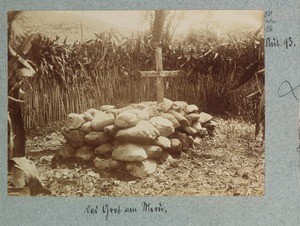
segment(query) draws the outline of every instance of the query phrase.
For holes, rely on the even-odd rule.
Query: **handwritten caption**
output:
[[[166,208],[162,202],[157,202],[159,203],[155,205],[152,203],[143,201],[138,207],[130,206],[120,206],[122,205],[114,206],[110,206],[109,204],[99,205],[101,206],[95,205],[89,205],[85,207],[84,212],[85,214],[90,215],[96,215],[100,214],[100,215],[104,216],[106,221],[108,220],[110,216],[116,216],[126,214],[134,214],[139,212],[146,213],[167,213],[167,209]]]
[[[274,47],[284,47],[286,50],[292,48],[296,47],[296,44],[293,37],[287,36],[285,38],[279,39],[278,37],[270,35],[273,33],[275,25],[276,25],[278,21],[275,19],[273,11],[272,10],[270,11],[265,11],[265,15],[266,33],[269,34],[269,37],[266,37],[265,42],[265,46],[273,48]]]

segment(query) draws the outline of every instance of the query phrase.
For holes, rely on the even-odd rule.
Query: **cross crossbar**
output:
[[[176,70],[172,71],[140,71],[141,75],[142,78],[149,77],[181,77],[182,75],[180,70]]]
[[[171,71],[163,71],[162,53],[162,49],[159,47],[158,46],[155,50],[155,51],[156,71],[140,71],[142,79],[143,78],[156,78],[157,97],[157,101],[158,103],[163,102],[164,96],[164,87],[163,78],[170,77],[180,77],[183,75],[181,71],[177,70]]]

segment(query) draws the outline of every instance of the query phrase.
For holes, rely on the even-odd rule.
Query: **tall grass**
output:
[[[69,112],[81,112],[91,107],[98,107],[104,104],[114,104],[118,106],[123,106],[130,103],[156,99],[155,79],[141,79],[138,71],[155,70],[154,48],[148,35],[141,34],[134,38],[125,38],[113,32],[105,32],[97,35],[95,39],[82,43],[67,44],[66,42],[59,42],[58,38],[54,40],[41,36],[37,37],[33,43],[30,59],[35,62],[39,70],[31,85],[25,87],[27,104],[24,110],[27,128],[33,128],[45,125],[50,122],[63,120]],[[263,68],[263,43],[260,37],[255,36],[252,32],[221,36],[211,31],[204,31],[197,33],[190,33],[184,40],[171,43],[163,43],[163,58],[164,70],[181,70],[185,72],[183,78],[165,78],[165,96],[173,100],[184,100],[198,105],[202,111],[221,114],[228,112],[233,115],[238,115],[252,118],[256,113],[258,98],[248,99],[244,97],[256,90],[255,82],[250,83],[238,92],[234,93],[228,92],[239,76],[243,74],[247,66],[256,61],[260,61],[260,68]]]

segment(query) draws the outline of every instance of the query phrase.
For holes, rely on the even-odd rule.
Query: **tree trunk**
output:
[[[162,10],[155,10],[155,17],[153,27],[152,33],[153,37],[153,43],[156,47],[161,42],[162,34],[163,29],[165,21],[167,15],[166,11]]]

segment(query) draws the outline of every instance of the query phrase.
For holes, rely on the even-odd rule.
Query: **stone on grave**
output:
[[[122,128],[127,128],[135,126],[138,122],[138,120],[137,115],[133,113],[128,110],[121,112],[116,118],[114,121],[114,123],[117,127]]]
[[[158,138],[154,140],[153,145],[156,145],[160,147],[164,150],[166,150],[170,148],[171,148],[171,143],[169,139],[167,137],[159,136]]]
[[[165,136],[166,137],[174,133],[174,127],[171,121],[162,117],[158,116],[159,117],[154,117],[150,118],[149,122],[158,130],[161,136]]]
[[[172,138],[176,138],[176,139],[180,140],[180,141],[182,145],[182,149],[183,151],[187,151],[192,145],[188,136],[184,133],[183,133],[176,131],[173,135],[172,133]]]
[[[163,152],[162,148],[158,146],[150,145],[144,145],[143,147],[149,159],[156,159],[160,158]]]
[[[111,110],[107,110],[106,113],[109,114],[109,113],[113,114],[115,118],[118,117],[116,116],[122,112],[122,110],[118,109],[109,109]]]
[[[159,103],[158,106],[161,110],[162,112],[167,113],[170,109],[173,103],[172,101],[166,98],[164,98],[162,103]]]
[[[144,111],[142,111],[138,113],[137,116],[139,120],[149,120],[150,116],[149,116],[148,112]]]
[[[137,104],[137,109],[141,110],[144,109],[144,108],[150,106],[148,105],[144,102],[142,102]]]
[[[110,143],[105,143],[103,144],[102,144],[95,149],[95,154],[98,155],[103,155],[112,153],[112,152],[114,149],[114,145]]]
[[[201,111],[200,116],[198,121],[202,124],[204,124],[208,122],[212,119],[212,116],[211,115],[204,112],[202,112]]]
[[[192,113],[188,115],[192,121],[192,122],[196,121],[200,118],[200,114],[196,113]]]
[[[175,117],[173,114],[169,113],[162,113],[161,116],[162,117],[169,120],[170,121],[171,121],[174,127],[175,128],[176,128],[180,127],[180,123],[179,122]]]
[[[84,120],[88,122],[93,120],[93,116],[88,112],[87,111],[82,114],[84,119],[86,119]]]
[[[114,115],[110,113],[107,114],[101,111],[99,111],[94,115],[94,119],[92,120],[91,127],[93,131],[102,131],[105,126],[112,125],[114,122]]]
[[[126,110],[129,112],[136,114],[136,115],[139,121],[140,120],[149,120],[149,116],[148,112],[140,110],[140,109],[135,108],[135,109]]]
[[[166,151],[164,151],[161,157],[158,161],[159,164],[165,163],[166,162],[171,163],[173,161],[173,157]]]
[[[170,110],[169,113],[171,113],[178,121],[182,127],[188,126],[189,124],[188,120],[181,114],[177,112],[174,110]]]
[[[96,113],[99,112],[97,109],[93,108],[90,109],[89,108],[86,112],[92,115],[93,116],[95,116]]]
[[[136,161],[142,161],[146,159],[148,157],[145,151],[141,145],[139,145],[131,143],[127,143],[125,144],[121,144],[114,149],[112,153],[112,158],[116,160],[133,162]]]
[[[115,136],[119,130],[119,128],[115,125],[108,125],[110,126],[105,126],[103,129],[104,132],[108,135],[112,137],[116,137]]]
[[[70,130],[69,128],[65,127],[63,127],[62,130],[61,130],[64,137],[68,143],[74,147],[80,147],[84,145],[84,138],[86,134],[86,133],[80,130]]]
[[[182,109],[185,108],[188,104],[184,101],[177,101],[173,102],[173,104],[171,105],[171,109],[176,111],[180,109],[181,107]]]
[[[196,130],[198,133],[201,132],[202,127],[200,122],[199,121],[195,121],[192,126],[195,130],[196,128]]]
[[[81,127],[85,122],[85,120],[83,116],[83,115],[72,113],[70,115],[69,113],[65,122],[66,127],[68,127],[70,129],[77,129]]]
[[[186,116],[187,115],[185,110],[183,108],[179,108],[181,109],[177,110],[178,113],[184,116]]]
[[[127,163],[126,166],[126,170],[133,176],[140,178],[144,178],[152,174],[156,171],[157,166],[156,161],[148,159],[146,160],[141,162]]]
[[[196,105],[192,104],[193,105],[189,105],[185,107],[185,111],[189,114],[192,113],[196,113],[200,110],[199,109]]]
[[[117,108],[113,105],[105,105],[101,106],[99,110],[102,111],[106,112],[106,111],[114,109],[115,109]]]
[[[170,153],[180,152],[182,149],[182,145],[179,139],[173,138],[171,140],[170,138],[171,144],[171,148],[169,150]]]
[[[188,126],[184,127],[184,128],[187,134],[192,135],[196,135],[198,131],[194,128],[190,126]]]
[[[160,114],[160,112],[159,112],[157,107],[155,106],[149,106],[145,108],[141,111],[146,112],[149,116],[149,118],[159,116]]]
[[[119,130],[116,135],[116,140],[121,142],[124,143],[132,143],[149,144],[153,143],[154,140],[158,137],[159,133],[159,131],[147,121],[140,121],[137,125],[137,126],[129,128]]]
[[[86,133],[88,133],[92,131],[91,125],[91,121],[89,121],[85,123],[81,126],[80,130]]]
[[[192,117],[191,119],[190,115],[186,114],[183,116],[186,118],[188,122],[188,126],[192,126],[193,122]]]
[[[110,136],[103,132],[97,132],[93,131],[89,133],[84,137],[84,142],[89,145],[94,146],[98,146],[102,144],[106,143],[112,140]]]

